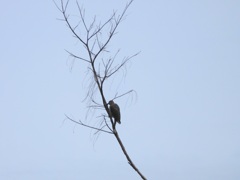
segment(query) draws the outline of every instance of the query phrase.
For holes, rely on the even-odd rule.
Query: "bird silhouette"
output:
[[[121,120],[120,110],[119,106],[115,103],[113,102],[115,101],[111,100],[109,102],[111,115],[114,119],[114,120],[120,124],[121,124],[120,118]]]

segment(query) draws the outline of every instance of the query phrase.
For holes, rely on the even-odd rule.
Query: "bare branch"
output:
[[[133,90],[129,90],[129,91],[118,96],[117,97],[117,93],[113,99],[114,100],[121,97],[133,92],[136,92]]]
[[[69,15],[66,14],[67,9],[69,2],[69,0],[67,0],[67,4],[66,2],[65,7],[63,1],[64,0],[61,0],[61,8],[62,9],[58,8],[60,10],[63,15],[64,19],[67,24],[67,25],[74,35],[80,42],[86,46],[86,44],[80,37],[76,32],[74,29],[74,28],[70,23],[68,17],[69,19]]]
[[[111,131],[113,131],[109,126],[106,119],[106,118],[105,114],[103,117],[106,125],[109,129]]]
[[[115,129],[113,132],[121,148],[127,159],[129,164],[130,164],[130,167],[131,165],[133,169],[140,175],[143,180],[147,180],[146,179],[142,173],[140,172],[131,159],[126,150],[119,136],[117,131]]]
[[[90,63],[90,61],[81,57],[77,56],[70,52],[66,50],[65,51],[69,53],[69,55],[73,57],[74,58],[76,58],[84,61]]]
[[[113,132],[108,131],[101,129],[103,128],[98,128],[84,124],[85,123],[81,123],[83,122],[79,120],[80,121],[76,121],[71,118],[65,114],[66,118],[73,122],[81,125],[89,128],[94,129],[98,131],[101,131],[106,133],[113,134]]]
[[[109,21],[110,23],[115,15],[115,13],[113,13],[113,14],[103,25],[99,24],[99,26],[91,36],[90,34],[89,40],[93,37],[95,36],[102,31],[103,28],[108,24],[109,24]]]
[[[135,54],[130,57],[125,58],[122,63],[118,66],[114,68],[114,69],[111,73],[106,76],[107,78],[112,76],[114,74],[119,71],[119,69],[123,67],[126,63],[134,57],[138,55],[140,52],[139,52]]]
[[[103,89],[103,86],[106,80],[107,80],[121,70],[131,59],[139,54],[139,52],[129,57],[125,57],[120,64],[116,63],[116,58],[119,52],[119,49],[114,56],[107,59],[103,59],[99,61],[99,56],[104,54],[106,52],[110,52],[107,48],[108,45],[117,31],[116,31],[119,25],[123,20],[130,5],[132,4],[133,0],[130,0],[126,5],[121,14],[117,15],[115,11],[113,13],[103,24],[99,23],[100,24],[96,23],[96,15],[88,27],[85,17],[85,11],[79,4],[76,0],[77,8],[80,15],[80,22],[75,25],[69,20],[69,16],[67,12],[68,6],[70,0],[67,0],[65,4],[62,0],[60,8],[53,0],[54,3],[58,9],[62,14],[65,22],[72,33],[81,43],[85,49],[88,55],[88,58],[84,58],[76,55],[66,50],[71,57],[79,59],[85,62],[89,63],[87,71],[88,73],[91,72],[90,81],[87,88],[88,88],[84,102],[87,98],[88,102],[88,111],[86,117],[90,111],[93,116],[95,110],[105,110],[105,112],[100,116],[101,120],[99,128],[85,124],[81,120],[77,121],[65,115],[67,119],[75,123],[86,127],[92,129],[96,130],[95,134],[98,134],[100,132],[104,132],[109,134],[113,134],[117,140],[128,162],[135,171],[140,175],[142,179],[146,179],[137,168],[132,161],[125,148],[118,134],[116,127],[116,120],[111,116],[110,110],[108,106],[108,102],[105,97]],[[81,28],[82,27],[84,32],[86,32],[86,38],[85,40],[76,31]],[[130,90],[120,95],[115,95],[114,99],[119,98],[136,91]],[[102,103],[98,103],[95,99],[96,90],[100,91],[99,92]],[[105,37],[106,33],[103,32],[106,30],[107,34],[107,37]],[[108,30],[104,29],[109,26],[109,30]],[[105,130],[106,127],[110,130]]]
[[[62,11],[60,7],[59,7],[55,1],[56,0],[53,0],[54,3],[58,10],[62,13]]]
[[[78,1],[76,1],[77,5],[80,15],[82,21],[84,25],[85,29],[87,32],[88,34],[89,30],[87,27],[87,25],[86,25],[84,16],[85,12],[82,12],[82,9],[81,9],[79,4]],[[84,11],[84,10],[83,9],[83,11]]]
[[[115,24],[116,25],[112,26],[109,36],[106,41],[100,49],[96,54],[94,58],[94,61],[98,56],[105,48],[108,44],[112,38],[116,30],[123,18],[128,8],[131,4],[133,1],[134,0],[131,0],[125,7],[124,11],[122,13],[119,17],[115,22]],[[115,16],[116,15],[112,16],[115,17]]]
[[[91,31],[94,25],[96,20],[96,16],[94,16],[93,22],[90,24],[89,29],[89,33]],[[88,39],[89,39],[89,38],[88,37]]]

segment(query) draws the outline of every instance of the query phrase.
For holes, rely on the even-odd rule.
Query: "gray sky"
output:
[[[180,180],[236,180],[240,179],[240,43],[240,1],[234,0],[208,0],[162,1],[152,0],[151,2],[135,0],[127,14],[111,44],[112,49],[121,48],[122,57],[141,51],[140,55],[133,59],[128,67],[127,77],[118,86],[119,93],[132,89],[136,90],[138,96],[131,102],[126,97],[117,101],[121,108],[122,116],[122,124],[118,127],[119,133],[132,159],[144,175],[149,179]],[[0,67],[0,110],[0,179],[13,180],[29,180],[102,179],[106,180],[139,179],[138,175],[131,169],[113,136],[106,134],[94,135],[94,131],[76,125],[64,119],[66,114],[76,119],[84,120],[86,111],[85,105],[82,100],[86,91],[84,75],[86,71],[82,62],[72,60],[63,49],[78,52],[79,45],[63,22],[56,20],[62,17],[52,1],[13,0],[1,2],[0,20],[1,24],[0,43],[1,54]],[[86,8],[86,16],[89,21],[96,13],[98,20],[103,20],[112,13],[114,9],[120,12],[124,7],[127,1],[115,2],[108,0],[99,1],[87,0],[79,2]],[[86,122],[95,125],[99,125],[98,112]],[[107,97],[111,98],[117,88],[113,86],[106,88]],[[78,18],[78,14],[71,9],[73,18]]]

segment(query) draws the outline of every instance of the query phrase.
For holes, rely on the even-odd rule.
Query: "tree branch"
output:
[[[101,131],[106,133],[113,134],[112,130],[111,132],[109,131],[103,130],[102,128],[98,128],[84,124],[85,123],[81,123],[83,122],[79,120],[80,121],[76,121],[71,118],[65,114],[66,118],[73,122],[77,124],[79,124],[88,128],[94,129],[98,131]]]
[[[143,180],[147,180],[146,179],[142,173],[140,172],[131,159],[126,150],[119,136],[117,131],[114,129],[113,132],[122,150],[125,155],[127,160],[128,160],[128,162],[133,169],[140,175]]]
[[[88,60],[73,54],[74,53],[68,52],[70,51],[65,50],[68,54],[74,58],[76,58],[89,63],[91,62]]]
[[[79,28],[79,23],[76,25],[72,25],[69,20],[69,16],[67,13],[68,5],[70,0],[69,0],[64,4],[63,0],[61,0],[61,5],[60,7],[54,2],[59,11],[61,12],[68,27],[72,33],[81,43],[87,52],[88,59],[80,57],[68,51],[69,55],[73,57],[81,60],[90,64],[88,67],[92,73],[93,82],[89,82],[89,89],[86,95],[86,99],[90,101],[89,111],[93,109],[101,110],[103,108],[107,113],[100,116],[103,120],[99,128],[85,124],[81,120],[77,121],[65,115],[67,119],[82,126],[92,129],[97,130],[96,133],[100,132],[104,132],[109,134],[113,134],[117,140],[128,162],[133,169],[139,174],[142,179],[146,179],[143,175],[138,169],[133,162],[127,152],[120,138],[116,128],[116,121],[112,117],[108,104],[104,94],[103,86],[106,80],[117,73],[125,64],[140,53],[137,53],[129,57],[124,58],[120,64],[115,65],[115,61],[117,54],[118,56],[119,51],[112,57],[106,60],[98,61],[98,57],[104,53],[108,52],[107,47],[110,42],[112,38],[116,33],[117,28],[124,18],[127,11],[133,0],[130,0],[126,5],[124,9],[121,14],[117,16],[115,11],[101,26],[101,22],[97,27],[96,24],[96,15],[90,24],[89,27],[85,21],[85,12],[80,6],[78,2],[76,2],[77,6],[80,16],[80,24],[82,21],[82,26],[87,35],[86,39],[81,37],[75,30]],[[108,24],[110,27],[107,37],[104,41],[100,41],[99,37],[103,32]],[[102,104],[97,103],[94,99],[94,94],[97,88],[101,98]],[[117,93],[113,99],[116,99],[124,96],[135,91],[131,90],[117,96]],[[109,117],[110,123],[106,122]],[[104,128],[108,127],[109,131],[104,129]],[[105,69],[102,71],[101,67]],[[102,124],[105,123],[105,125]]]

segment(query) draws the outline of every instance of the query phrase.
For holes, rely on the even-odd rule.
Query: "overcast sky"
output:
[[[135,0],[129,9],[127,16],[120,26],[109,47],[113,49],[121,49],[120,58],[141,51],[141,53],[128,64],[127,76],[119,83],[115,81],[112,86],[106,87],[106,95],[109,100],[117,89],[119,94],[131,89],[138,93],[132,100],[126,97],[117,100],[122,112],[122,124],[118,126],[119,134],[130,156],[139,169],[148,179],[157,180],[240,180],[240,12],[240,0],[170,0],[162,1],[158,0],[146,1]],[[65,119],[65,113],[76,120],[80,119],[93,125],[99,125],[100,119],[95,117],[101,115],[98,111],[89,119],[85,120],[86,110],[86,103],[82,101],[86,92],[86,85],[88,79],[84,78],[86,68],[81,61],[73,61],[64,49],[82,54],[78,44],[63,21],[56,20],[62,17],[52,1],[13,0],[11,1],[2,1],[0,15],[1,28],[0,39],[1,58],[0,63],[0,179],[7,180],[77,180],[81,179],[106,180],[140,179],[138,175],[128,164],[114,136],[107,134],[94,135],[95,131],[76,125]],[[98,20],[103,22],[115,10],[122,11],[127,1],[114,2],[110,0],[83,0],[78,3],[86,9],[86,19],[89,23],[95,14]],[[74,9],[74,1],[71,1],[70,11],[71,17],[77,19],[79,16]]]

